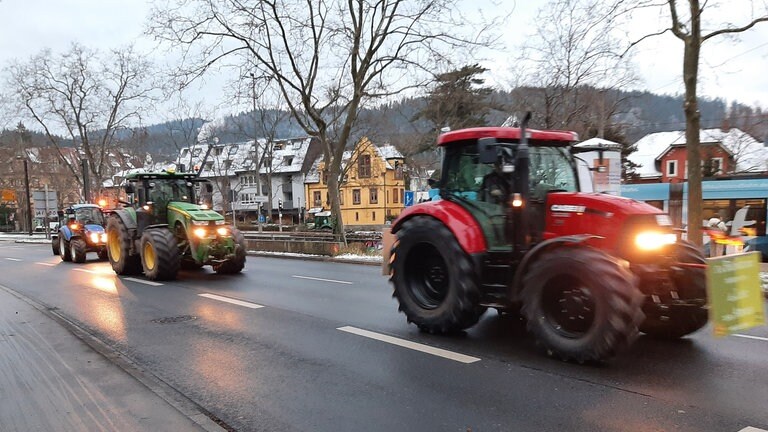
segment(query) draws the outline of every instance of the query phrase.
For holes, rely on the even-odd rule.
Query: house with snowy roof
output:
[[[236,143],[219,144],[213,140],[210,148],[199,139],[197,145],[181,149],[176,164],[180,167],[186,167],[186,171],[199,172],[201,177],[210,179],[215,189],[210,198],[214,209],[228,213],[234,211],[239,221],[256,220],[260,214],[269,215],[270,220],[283,215],[286,223],[299,221],[299,217],[307,207],[304,195],[304,181],[313,161],[321,151],[318,140],[310,137],[270,140],[260,139]]]
[[[732,175],[762,173],[768,171],[768,149],[750,135],[736,128],[726,129],[715,128],[700,130],[700,144],[702,173],[705,178],[713,178]],[[637,150],[628,156],[628,160],[639,165],[635,170],[637,177],[636,183],[682,183],[687,179],[687,155],[685,131],[649,133],[634,144]]]
[[[405,189],[404,168],[404,157],[392,144],[377,145],[365,136],[357,142],[352,150],[344,152],[342,164],[343,179],[339,187],[341,214],[344,226],[369,227],[378,227],[397,217],[404,208]],[[330,209],[328,189],[328,172],[322,159],[317,157],[305,179],[306,195],[309,200],[310,214]]]

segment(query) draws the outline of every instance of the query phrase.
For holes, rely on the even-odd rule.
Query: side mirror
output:
[[[134,185],[129,184],[125,185],[124,189],[127,195],[128,194],[132,194],[136,191],[135,190],[133,186]]]
[[[433,178],[429,178],[427,181],[428,185],[433,188],[437,185],[438,181],[437,180]]]
[[[479,162],[483,164],[491,164],[496,162],[498,156],[497,151],[497,140],[494,138],[484,138],[479,138],[477,145],[479,157]]]
[[[58,216],[60,219],[64,217],[64,211],[60,210],[58,211],[57,212]]]
[[[210,183],[206,183],[206,191],[207,193],[211,193],[213,192],[213,188],[211,184]]]

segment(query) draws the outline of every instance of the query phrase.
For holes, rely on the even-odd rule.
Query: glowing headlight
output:
[[[99,241],[99,234],[97,233],[90,233],[90,239],[92,243],[98,243]]]
[[[676,241],[676,235],[672,233],[650,232],[640,232],[635,238],[635,244],[639,249],[647,251],[657,250],[667,245],[674,244]]]
[[[207,234],[207,230],[203,228],[197,228],[193,230],[193,233],[196,237],[201,238],[205,238]]]
[[[217,225],[223,225],[227,222],[226,221],[222,219],[223,220],[216,220],[215,223]]]
[[[192,224],[195,225],[202,226],[206,226],[210,223],[208,221],[194,220],[192,220]]]
[[[220,227],[216,229],[219,236],[226,236],[230,233],[228,228],[224,227]]]

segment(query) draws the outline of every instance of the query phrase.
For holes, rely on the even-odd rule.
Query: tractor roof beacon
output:
[[[164,172],[131,174],[126,177],[125,191],[129,201],[120,201],[124,208],[113,211],[107,225],[108,242],[107,247],[109,259],[114,271],[122,275],[143,273],[150,280],[167,280],[175,278],[180,268],[196,269],[209,264],[219,273],[237,273],[243,269],[246,261],[246,240],[239,230],[226,224],[222,215],[197,202],[199,185],[203,184],[207,193],[212,192],[211,184],[192,173]]]
[[[441,199],[409,207],[398,217],[385,241],[384,274],[389,275],[402,313],[423,330],[434,333],[452,333],[474,325],[489,306],[501,312],[521,313],[537,342],[547,354],[569,361],[602,361],[631,344],[639,331],[661,338],[679,338],[703,327],[707,321],[706,296],[702,253],[690,244],[677,239],[668,215],[649,205],[609,194],[581,193],[575,160],[575,132],[527,130],[528,114],[520,128],[492,127],[458,130],[440,135],[437,144],[445,149],[439,186]]]

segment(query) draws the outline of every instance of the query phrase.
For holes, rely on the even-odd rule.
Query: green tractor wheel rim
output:
[[[143,249],[143,257],[146,268],[150,271],[154,269],[156,264],[156,255],[153,247],[150,242],[146,242]]]
[[[108,242],[109,252],[112,258],[112,260],[116,262],[120,260],[121,254],[121,248],[119,236],[115,233],[111,233],[108,238]]]

